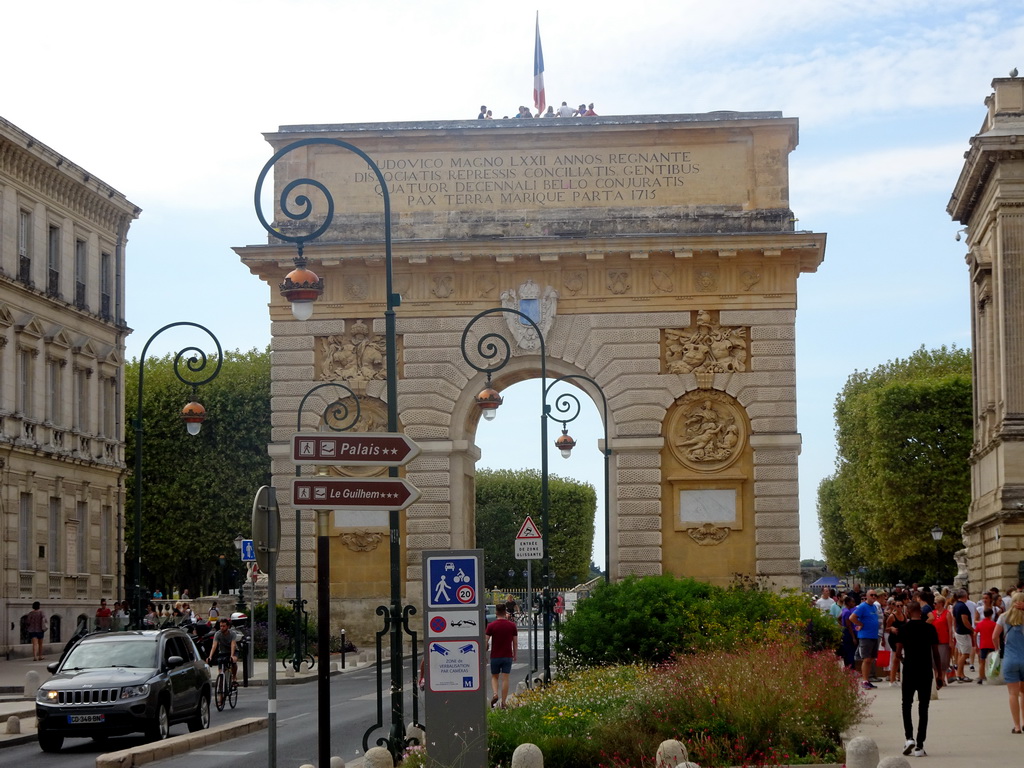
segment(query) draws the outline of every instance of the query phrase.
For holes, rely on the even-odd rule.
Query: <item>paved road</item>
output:
[[[331,753],[351,762],[362,755],[362,738],[367,728],[376,722],[376,671],[372,665],[331,677]],[[297,685],[280,685],[277,690],[278,704],[277,761],[280,768],[294,768],[305,763],[317,764],[317,683],[314,679]],[[61,754],[53,755],[41,752],[36,742],[7,746],[0,751],[0,764],[28,768],[94,768],[96,757],[101,754],[144,744],[142,736],[112,738],[103,743],[82,739],[67,739]],[[267,731],[262,731],[158,762],[162,765],[184,768],[253,768],[267,765]],[[237,709],[212,712],[212,727],[245,718],[264,717],[267,711],[267,688],[262,686],[240,688]],[[526,638],[520,637],[520,662],[515,665],[512,677],[513,683],[526,679],[529,669]],[[368,746],[374,746],[376,738],[386,736],[390,723],[388,710],[389,696],[385,694],[385,725],[371,734]],[[407,680],[405,713],[407,723],[412,720],[411,686]],[[188,733],[184,724],[172,727],[171,736]]]

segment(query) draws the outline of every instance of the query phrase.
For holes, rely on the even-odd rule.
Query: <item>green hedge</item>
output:
[[[837,647],[840,637],[839,627],[833,619],[819,611],[804,597],[742,587],[721,588],[691,579],[667,575],[655,577],[630,577],[620,582],[599,586],[590,598],[580,603],[575,612],[563,625],[558,651],[563,660],[584,666],[618,663],[660,663],[680,654],[733,649],[798,637],[812,650],[830,650]]]

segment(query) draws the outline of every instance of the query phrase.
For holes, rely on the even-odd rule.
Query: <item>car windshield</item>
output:
[[[151,639],[142,638],[134,639],[123,638],[116,642],[106,642],[80,643],[70,652],[61,669],[83,669],[117,667],[137,667],[156,668],[156,652],[157,644]]]

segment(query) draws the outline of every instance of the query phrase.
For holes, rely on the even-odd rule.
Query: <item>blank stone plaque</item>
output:
[[[710,523],[717,525],[734,525],[736,521],[736,489],[703,489],[701,490],[680,490],[680,522],[686,524],[693,523],[699,525]]]

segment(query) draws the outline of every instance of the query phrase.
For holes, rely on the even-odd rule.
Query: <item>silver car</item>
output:
[[[199,656],[191,638],[182,629],[170,628],[156,631],[98,632],[83,637],[60,662],[51,663],[47,668],[54,676],[40,687],[36,695],[39,747],[46,752],[59,752],[66,737],[83,737],[101,740],[111,736],[142,732],[153,741],[167,738],[172,724],[185,721],[192,732],[210,727],[211,677],[209,667]]]

